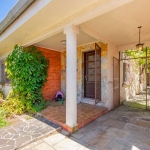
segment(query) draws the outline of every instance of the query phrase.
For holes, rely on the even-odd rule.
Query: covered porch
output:
[[[72,127],[68,126],[66,123],[66,104],[62,105],[59,105],[59,102],[57,102],[51,101],[47,107],[41,113],[44,117],[54,122],[55,123],[59,124],[65,130],[66,130],[71,133],[76,131],[80,128],[91,122],[101,116],[107,113],[108,109],[105,107],[98,106],[92,105],[81,103],[77,104],[77,124],[76,124]]]
[[[87,78],[84,69],[84,53],[94,51],[96,55],[94,44],[97,43],[101,49],[100,56],[99,73],[98,84],[101,85],[90,89],[89,92],[95,88],[95,91],[99,87],[97,92],[99,96],[100,105],[106,107],[110,110],[114,108],[114,85],[115,85],[113,68],[115,68],[113,58],[115,57],[118,65],[119,52],[128,49],[134,49],[138,41],[138,33],[137,28],[140,24],[143,28],[142,42],[144,42],[148,47],[150,43],[150,38],[149,34],[150,32],[148,24],[149,20],[148,16],[150,1],[146,0],[144,2],[140,0],[126,0],[122,1],[114,0],[107,1],[103,0],[87,1],[76,1],[77,6],[71,5],[71,1],[65,0],[61,2],[57,0],[47,3],[46,7],[43,6],[39,12],[33,16],[31,16],[33,8],[20,17],[23,21],[27,16],[32,18],[30,18],[21,24],[19,29],[14,32],[16,28],[14,27],[9,38],[8,34],[2,36],[3,39],[7,35],[8,37],[0,43],[1,47],[3,50],[1,60],[7,54],[3,52],[6,52],[14,46],[14,42],[10,39],[14,38],[20,45],[26,46],[35,45],[41,50],[46,49],[45,54],[46,57],[50,57],[50,66],[49,77],[52,82],[47,82],[47,87],[45,87],[45,92],[47,96],[47,100],[51,100],[50,95],[54,97],[57,90],[61,90],[65,95],[66,101],[66,105],[60,107],[62,110],[62,116],[60,117],[61,111],[57,108],[55,111],[55,107],[48,106],[44,111],[44,115],[52,119],[57,120],[68,126],[69,130],[74,127],[80,125],[80,116],[86,120],[86,113],[90,113],[89,109],[95,112],[98,106],[93,106],[83,105],[88,108],[83,112],[84,109],[78,103],[85,102],[91,104],[93,104],[90,93],[87,97],[85,86],[84,85]],[[122,82],[118,82],[117,87],[118,89],[116,94],[120,103],[120,91],[119,87],[122,86]],[[58,114],[55,119],[55,115],[51,116],[51,109]],[[59,11],[52,6],[64,6],[65,7],[59,7]],[[42,4],[37,1],[33,7],[37,5],[41,6]],[[95,96],[92,95],[92,99],[96,100],[97,95],[94,93]],[[62,45],[61,41],[65,40],[67,44]],[[114,71],[119,74],[120,70],[118,68]],[[94,76],[94,84],[98,82]],[[8,47],[3,46],[7,43],[9,43]],[[20,35],[22,35],[22,39],[20,41]],[[39,18],[43,18],[42,22]],[[19,21],[17,20],[13,25]]]

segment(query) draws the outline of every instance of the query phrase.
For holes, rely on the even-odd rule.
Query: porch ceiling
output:
[[[150,0],[136,0],[132,2],[115,9],[95,18],[84,23],[80,25],[80,27],[85,28],[85,27],[94,32],[101,37],[105,37],[106,40],[110,41],[116,45],[119,46],[130,44],[138,43],[138,26],[142,26],[141,33],[141,42],[150,41],[150,29],[149,24],[150,26],[150,21],[149,17],[150,11],[149,7],[150,5]]]
[[[46,39],[35,44],[35,45],[40,46],[42,47],[56,50],[61,51],[65,49],[65,45],[63,45],[62,46],[61,41],[66,39],[66,35],[62,32],[60,33],[59,33],[53,36]],[[80,31],[78,35],[77,36],[77,45],[80,46],[78,45],[83,45],[88,43],[95,42],[96,40],[96,39],[81,31]]]
[[[16,43],[20,45],[27,46],[32,45],[52,36],[57,34],[63,31],[64,27],[65,27],[71,24],[78,25],[92,18],[103,14],[116,8],[126,4],[132,2],[133,0],[99,0],[75,0],[77,1],[69,0],[62,0],[64,1],[56,0],[44,0],[40,1],[35,1],[17,20],[12,24],[7,29],[0,37],[0,56],[10,52],[13,48],[13,47]]]
[[[148,0],[136,0],[132,2],[115,9],[104,14],[94,18],[79,25],[80,27],[80,31],[78,37],[78,45],[83,45],[87,43],[98,41],[101,41],[105,43],[111,42],[117,46],[121,46],[131,44],[137,44],[138,42],[138,26],[142,26],[141,33],[141,42],[150,41],[150,30],[149,26],[150,22],[149,16],[150,12],[149,5],[150,7],[150,1]],[[65,35],[62,33],[60,33],[40,42],[36,43],[36,44],[41,46],[59,50],[63,50],[66,46],[61,45],[60,41],[65,39]]]

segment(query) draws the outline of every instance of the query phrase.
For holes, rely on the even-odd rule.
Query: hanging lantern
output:
[[[140,30],[142,26],[137,27],[139,28],[139,42],[136,46],[136,49],[139,51],[141,51],[143,48],[144,43],[140,43]]]

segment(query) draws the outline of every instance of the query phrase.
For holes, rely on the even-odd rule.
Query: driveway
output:
[[[52,135],[41,140],[35,142],[21,149],[24,150],[28,150],[26,149],[35,150],[150,150],[150,112],[138,109],[134,109],[129,107],[123,106],[122,106],[115,110],[116,111],[111,111],[103,116],[98,118],[93,122],[82,128],[80,130],[73,134],[69,135],[64,131]]]

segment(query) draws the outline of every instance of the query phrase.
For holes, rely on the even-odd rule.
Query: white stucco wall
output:
[[[119,52],[117,46],[113,45],[115,44],[109,43],[108,44],[108,101],[106,106],[107,106],[110,111],[113,107],[113,57],[120,59],[119,58]]]

